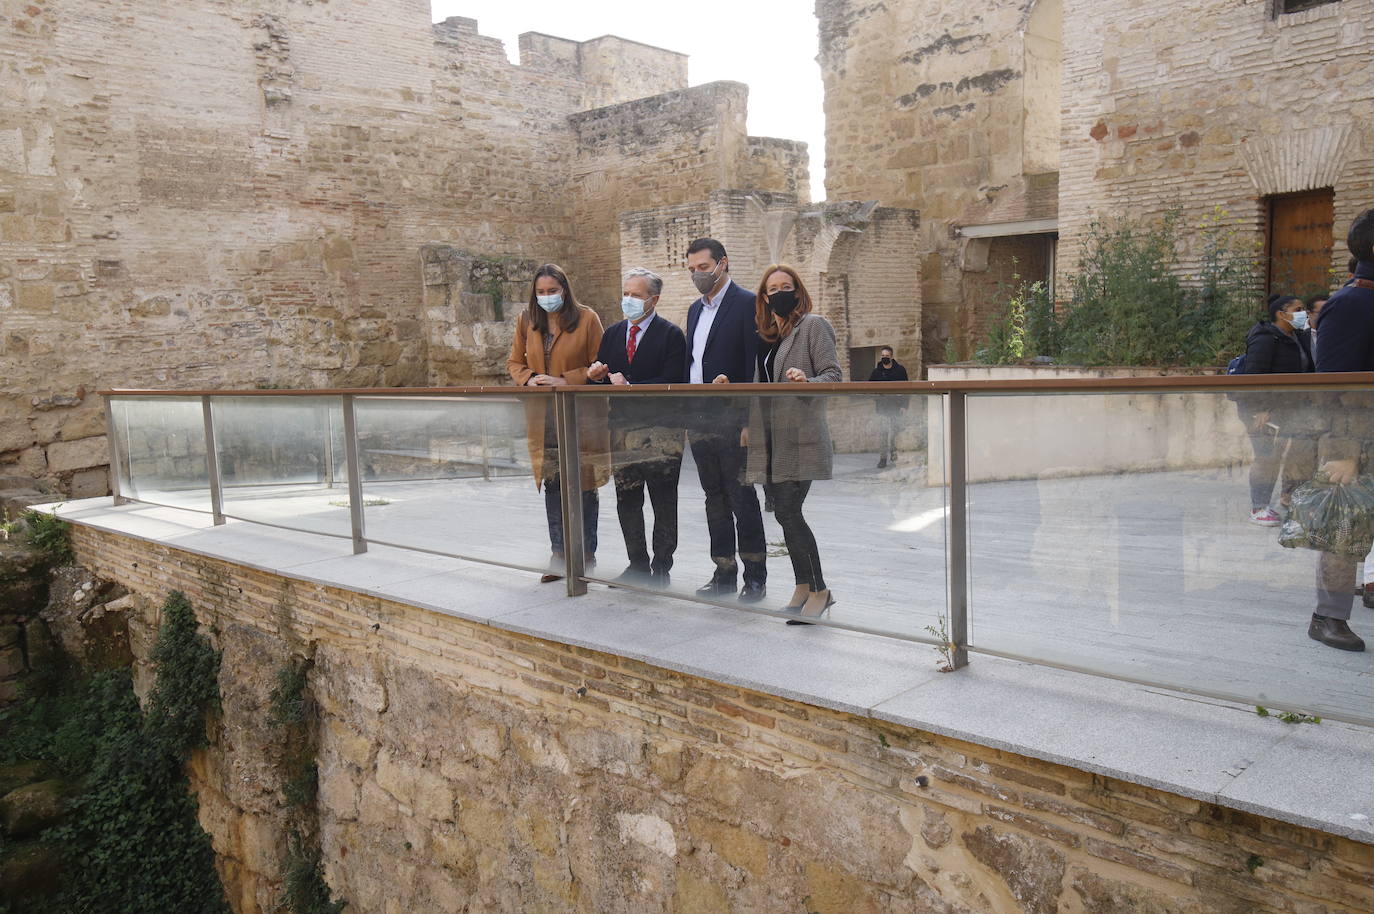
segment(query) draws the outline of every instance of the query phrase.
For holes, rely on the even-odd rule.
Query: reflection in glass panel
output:
[[[309,531],[347,536],[351,533],[341,400],[336,397],[257,397],[215,397],[212,403],[224,512],[227,516]]]
[[[114,426],[111,432],[121,459],[116,471],[122,496],[127,498],[208,512],[211,508],[207,467],[202,403],[199,397],[155,397],[133,398],[117,397],[110,400]]]
[[[593,580],[617,583],[735,607],[785,612],[787,606],[804,606],[813,591],[812,611],[823,610],[826,589],[835,601],[822,618],[835,624],[908,636],[930,637],[925,626],[937,626],[946,604],[944,536],[946,509],[943,469],[928,460],[928,421],[942,422],[938,408],[928,415],[927,396],[861,395],[736,394],[706,397],[617,391],[605,396],[578,394],[582,459],[597,467],[601,521]]]
[[[1374,434],[1364,434],[1371,395],[1267,390],[1234,394],[1149,392],[1108,394],[971,395],[968,400],[971,564],[971,642],[974,646],[1130,678],[1327,714],[1374,718],[1374,684],[1362,654],[1334,649],[1307,637],[1313,611],[1325,600],[1343,614],[1355,603],[1356,557],[1347,558],[1325,598],[1313,588],[1321,552],[1282,546],[1275,515],[1285,515],[1295,497],[1329,459],[1348,456],[1360,461],[1374,446]],[[1352,628],[1374,637],[1374,614],[1357,606]]]
[[[545,571],[554,563],[547,531],[550,516],[561,519],[555,491],[551,498],[547,481],[554,479],[558,459],[552,395],[464,397],[358,397],[355,407],[368,540]],[[543,492],[535,487],[538,474]]]

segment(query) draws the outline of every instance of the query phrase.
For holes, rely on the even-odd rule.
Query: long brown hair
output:
[[[799,275],[791,266],[783,264],[772,264],[765,268],[756,296],[756,327],[760,337],[771,344],[791,333],[802,317],[813,310],[812,300]],[[786,273],[792,280],[798,301],[797,307],[788,315],[780,331],[777,326],[774,315],[769,306],[765,290],[770,276],[779,271]]]
[[[550,314],[539,306],[535,289],[538,278],[549,277],[558,282],[562,289],[564,302],[562,307],[556,312],[562,332],[573,332],[577,327],[581,318],[581,306],[577,303],[565,271],[556,264],[546,263],[538,268],[531,280],[531,289],[526,314],[528,324],[538,329],[541,335],[550,333]]]

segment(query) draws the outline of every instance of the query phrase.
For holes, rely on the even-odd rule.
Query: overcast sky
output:
[[[533,30],[578,41],[611,34],[688,54],[691,86],[724,79],[742,82],[750,87],[748,133],[808,142],[813,200],[824,200],[823,182],[824,148],[823,95],[817,56],[817,23],[813,12],[814,0],[736,0],[726,3],[660,4],[638,0],[596,0],[587,4],[552,0],[431,0],[435,22],[454,15],[475,18],[481,34],[502,39],[513,62],[518,58],[518,34]]]

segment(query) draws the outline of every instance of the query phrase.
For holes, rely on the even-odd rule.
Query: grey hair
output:
[[[624,272],[622,279],[622,283],[632,278],[644,278],[647,284],[650,297],[661,295],[663,280],[659,275],[645,268],[636,267]]]

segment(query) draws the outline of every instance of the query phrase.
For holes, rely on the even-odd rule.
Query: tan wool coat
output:
[[[746,478],[750,483],[788,482],[828,479],[832,476],[833,448],[826,418],[826,398],[790,394],[782,396],[757,397],[752,405],[749,430]],[[788,368],[799,368],[809,382],[839,382],[843,378],[838,359],[835,331],[827,319],[811,312],[805,315],[783,340],[774,358],[773,375],[777,382],[783,382]],[[803,395],[806,387],[799,382],[790,385]],[[759,372],[754,380],[764,380]]]
[[[555,338],[546,360],[542,335],[523,312],[519,317],[506,367],[515,385],[526,386],[533,375],[544,374],[561,377],[570,385],[588,384],[587,370],[596,359],[603,331],[601,322],[595,311],[579,304],[580,318],[577,328],[569,333],[562,331],[560,322],[554,314],[549,323]],[[580,450],[582,457],[582,490],[592,490],[604,484],[610,477],[609,440],[605,418],[604,402],[583,400],[579,414]],[[546,424],[552,413],[552,402],[545,398],[529,398],[525,403],[528,444],[537,489],[557,474],[558,462],[556,441],[545,441]]]

